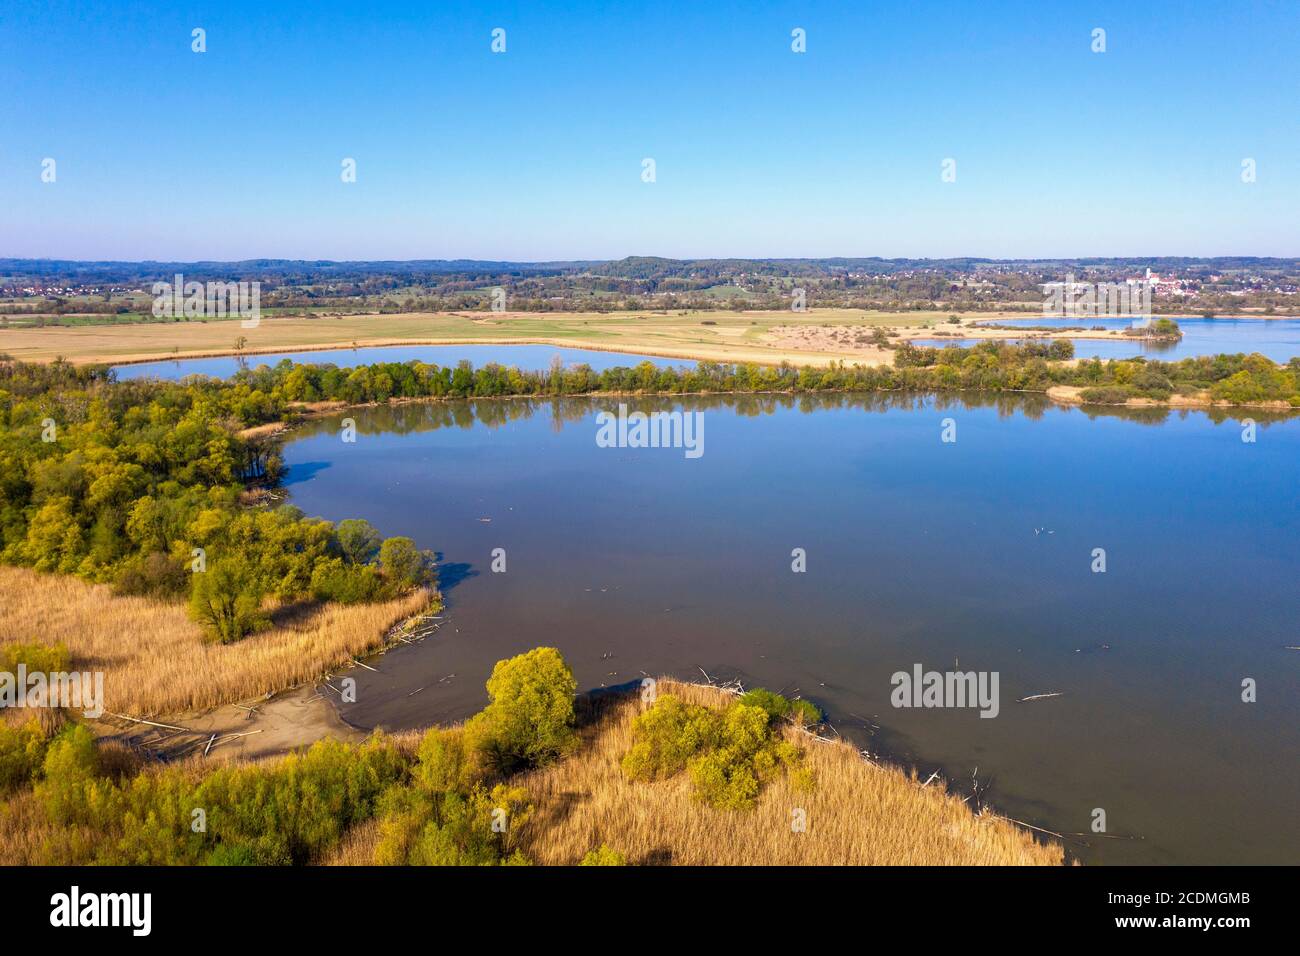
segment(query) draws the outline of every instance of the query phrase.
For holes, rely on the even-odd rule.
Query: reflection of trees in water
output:
[[[753,419],[791,409],[806,414],[827,410],[848,410],[876,413],[892,411],[954,411],[994,409],[1002,419],[1017,415],[1040,421],[1049,410],[1084,413],[1089,419],[1117,418],[1148,425],[1162,425],[1172,413],[1185,420],[1189,415],[1203,415],[1216,425],[1248,417],[1265,426],[1294,416],[1256,409],[1098,406],[1062,406],[1040,393],[976,392],[921,393],[898,391],[871,392],[654,396],[536,397],[415,402],[356,408],[305,423],[299,435],[313,435],[338,431],[342,417],[354,418],[359,434],[403,434],[449,428],[467,429],[479,425],[492,429],[544,413],[550,416],[553,430],[591,418],[598,411],[616,412],[621,403],[630,410],[650,413],[676,410],[727,411]]]

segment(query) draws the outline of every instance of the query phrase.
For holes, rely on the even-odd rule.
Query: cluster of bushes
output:
[[[528,864],[513,837],[534,811],[525,790],[509,782],[510,775],[545,764],[571,751],[578,741],[573,728],[576,681],[556,648],[539,648],[496,664],[487,684],[490,703],[460,728],[430,730],[423,738],[408,782],[388,792],[380,812],[380,834],[374,863],[384,864],[441,865]]]
[[[490,705],[461,728],[429,730],[414,754],[379,734],[359,746],[327,740],[279,761],[224,767],[205,773],[193,765],[155,767],[128,774],[112,768],[86,726],[72,723],[49,739],[38,725],[0,726],[0,788],[7,792],[30,784],[50,825],[44,852],[44,863],[139,865],[188,864],[288,865],[317,862],[338,846],[346,830],[363,821],[376,819],[379,833],[375,863],[447,865],[528,863],[516,847],[515,835],[533,811],[525,790],[508,782],[509,774],[551,761],[574,746],[574,678],[555,648],[541,648],[497,664],[488,685]],[[619,855],[603,847],[595,855],[603,866]]]
[[[1177,341],[1184,337],[1180,327],[1176,321],[1166,318],[1159,318],[1145,326],[1133,327],[1124,330],[1124,335],[1166,341]]]
[[[404,539],[367,558],[368,547],[353,547],[327,522],[309,520],[293,508],[253,512],[239,504],[247,482],[275,482],[283,467],[274,445],[245,431],[252,426],[296,417],[297,403],[324,400],[371,404],[409,398],[582,395],[597,392],[709,393],[935,390],[1042,391],[1057,384],[1163,398],[1178,390],[1209,389],[1215,399],[1239,403],[1282,401],[1300,407],[1300,362],[1279,366],[1260,355],[1224,355],[1163,364],[1142,359],[1059,363],[1074,354],[1070,341],[1058,339],[1014,344],[989,340],[967,348],[926,348],[899,344],[893,366],[768,367],[701,362],[693,368],[659,368],[649,362],[595,372],[584,364],[530,372],[491,364],[475,369],[466,361],[451,369],[416,361],[341,369],[331,365],[296,365],[289,361],[242,371],[226,382],[196,376],[181,382],[115,381],[111,370],[56,362],[42,367],[0,358],[0,560],[114,583],[123,592],[179,596],[196,591],[195,548],[202,548],[208,561],[229,561],[222,582],[241,587],[242,606],[214,607],[209,595],[194,595],[197,616],[226,622],[223,639],[255,626],[265,597],[289,600],[307,596],[344,601],[374,600],[421,578],[411,544]]]
[[[353,403],[384,403],[394,399],[580,395],[601,392],[710,393],[917,390],[1044,391],[1052,385],[1130,385],[1152,398],[1157,394],[1132,381],[1147,369],[1176,385],[1205,389],[1242,371],[1260,393],[1300,399],[1300,383],[1295,365],[1278,366],[1262,356],[1226,355],[1165,363],[1136,359],[1080,362],[1075,368],[1058,364],[1074,356],[1074,345],[1068,338],[1022,342],[986,340],[969,347],[920,347],[900,342],[895,351],[894,367],[833,364],[827,367],[764,366],[701,362],[693,368],[660,368],[649,362],[597,372],[582,364],[531,372],[490,363],[476,370],[466,361],[451,369],[421,362],[384,363],[348,370],[329,365],[296,365],[286,360],[273,367],[263,366],[238,373],[231,382],[251,394],[270,396],[271,404],[287,413],[295,401],[335,400]]]
[[[296,508],[254,509],[241,505],[241,494],[249,480],[274,481],[282,468],[277,454],[260,440],[242,436],[243,429],[286,413],[283,399],[244,384],[197,380],[184,383],[116,382],[107,370],[75,367],[59,361],[44,367],[0,359],[0,561],[112,584],[121,593],[188,599],[194,615],[220,640],[233,640],[261,625],[268,598],[284,602],[311,599],[351,602],[380,600],[428,581],[432,564],[407,537],[383,540],[364,522],[334,524],[307,518]]]
[[[953,346],[915,346],[908,343],[900,343],[895,356],[895,366],[902,368],[949,367],[960,369],[973,367],[972,359],[986,367],[991,359],[997,366],[1014,366],[1036,361],[1064,361],[1074,357],[1074,345],[1070,339],[1031,339],[1020,344],[995,340],[986,340],[968,348]]]
[[[57,827],[46,848],[48,862],[62,864],[91,863],[121,865],[234,864],[279,865],[310,862],[336,845],[347,828],[374,815],[380,799],[404,774],[403,758],[394,746],[379,736],[359,746],[325,740],[274,763],[223,767],[201,777],[189,768],[150,769],[118,780],[104,773],[93,734],[82,725],[72,725],[50,743],[35,792],[47,816]]]
[[[47,744],[47,736],[39,721],[34,717],[24,723],[0,724],[0,796],[34,781],[39,774],[44,763]]]
[[[1210,386],[1211,395],[1216,399],[1237,404],[1255,404],[1274,401],[1286,401],[1294,407],[1300,407],[1300,391],[1297,387],[1297,382],[1300,378],[1300,359],[1293,358],[1287,366],[1278,366],[1259,355],[1252,355],[1245,358],[1240,369],[1227,376],[1217,380]]]
[[[1166,400],[1172,393],[1208,390],[1214,399],[1242,405],[1281,401],[1300,408],[1300,358],[1281,366],[1258,354],[1224,354],[1183,359],[1177,362],[1149,361],[1143,358],[1116,360],[1086,359],[1069,368],[1051,363],[1074,354],[1068,339],[1015,345],[989,340],[967,348],[952,347],[938,348],[899,345],[895,360],[899,381],[918,390],[961,388],[999,391],[1008,390],[1044,391],[1052,385],[1069,385],[1101,390],[1093,393],[1116,401],[1135,396]]]
[[[327,739],[282,760],[206,769],[195,763],[145,767],[100,747],[86,726],[71,722],[52,736],[37,724],[0,725],[0,793],[31,787],[45,821],[41,863],[77,865],[309,864],[319,862],[338,847],[350,827],[374,820],[374,861],[380,864],[446,865],[527,864],[517,836],[534,811],[528,792],[513,781],[514,775],[556,760],[576,747],[573,674],[555,648],[539,648],[497,664],[487,684],[490,703],[461,727],[430,729],[414,749],[378,734],[359,746]],[[634,722],[634,744],[622,761],[625,772],[634,780],[662,780],[687,771],[699,798],[711,807],[730,810],[752,808],[764,783],[787,771],[795,788],[809,790],[816,784],[800,750],[780,734],[780,723],[814,724],[822,717],[816,706],[757,689],[738,698],[722,710],[687,703],[673,695],[664,695]],[[584,857],[582,865],[623,865],[628,861],[616,850],[603,843]]]
[[[754,807],[763,784],[786,770],[795,789],[810,790],[815,784],[812,772],[802,765],[803,751],[783,739],[775,726],[785,718],[806,724],[821,719],[816,707],[805,701],[792,701],[760,689],[741,696],[721,711],[687,702],[675,695],[665,694],[633,722],[633,745],[621,762],[628,778],[641,781],[665,780],[685,771],[690,775],[696,797],[714,808],[740,810]]]

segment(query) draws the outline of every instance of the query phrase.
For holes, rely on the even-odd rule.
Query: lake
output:
[[[359,697],[341,713],[359,727],[406,728],[463,718],[485,705],[484,683],[495,661],[543,644],[559,647],[585,689],[653,676],[730,679],[810,698],[826,709],[836,730],[873,753],[968,786],[974,774],[1001,813],[1066,835],[1070,851],[1088,863],[1291,863],[1300,844],[1300,657],[1295,620],[1300,606],[1300,419],[1260,416],[1256,442],[1244,444],[1238,419],[1221,413],[1063,408],[1039,396],[920,397],[894,394],[634,400],[633,409],[702,413],[704,454],[689,459],[680,448],[600,448],[596,414],[618,407],[611,399],[481,401],[355,409],[356,443],[341,442],[338,417],[309,422],[284,449],[291,500],[312,516],[368,518],[385,535],[404,534],[441,553],[447,624],[430,639],[373,660],[377,673],[354,668]],[[922,668],[998,673],[1000,713],[986,720],[973,709],[904,709],[891,706],[892,674]],[[1257,703],[1241,701],[1246,678],[1258,681]],[[1106,834],[1089,832],[1097,809],[1106,811]],[[791,570],[795,548],[806,550],[806,572]],[[497,548],[505,549],[505,573],[490,568]],[[1093,572],[1097,548],[1105,549],[1106,572]],[[940,440],[947,418],[957,441]]]
[[[1137,340],[1073,339],[1076,358],[1120,359],[1141,356],[1162,361],[1176,361],[1184,358],[1209,355],[1257,352],[1282,365],[1300,354],[1300,318],[1274,319],[1176,317],[1184,337],[1176,343],[1147,343]],[[1001,319],[989,324],[1017,327],[1057,326],[1062,327],[1085,327],[1102,326],[1108,329],[1125,329],[1133,323],[1131,319],[1094,318],[1051,319],[1041,318],[1027,319]],[[969,345],[973,341],[959,338],[915,339],[914,344],[941,347],[954,344]]]
[[[119,379],[156,378],[175,381],[189,375],[200,374],[220,378],[232,376],[242,369],[265,365],[272,366],[285,359],[302,364],[332,364],[345,368],[383,362],[404,363],[417,360],[442,366],[454,366],[462,359],[469,360],[476,368],[491,362],[528,370],[545,370],[557,358],[566,365],[583,362],[598,372],[610,367],[631,366],[647,360],[658,367],[695,366],[695,361],[613,352],[535,345],[414,345],[299,351],[241,356],[221,356],[114,365]]]
[[[490,362],[532,370],[547,369],[557,357],[563,364],[586,363],[596,371],[648,361],[657,367],[694,366],[694,360],[538,345],[483,345],[424,345],[369,347],[182,359],[113,366],[120,380],[152,377],[173,381],[196,373],[225,379],[244,368],[275,364],[285,359],[304,364],[332,364],[348,368],[371,363],[420,361],[451,367],[466,358],[477,368]],[[1167,362],[1189,356],[1257,351],[1282,364],[1300,353],[1300,319],[1222,319],[1178,318],[1185,337],[1177,344],[1145,344],[1140,342],[1075,339],[1076,357],[1125,358],[1141,354]],[[1052,320],[1037,318],[1031,319],[1000,320],[999,324],[1025,326],[1049,325],[1055,321],[1062,325],[1104,325],[1110,328],[1127,328],[1129,319]],[[940,347],[973,344],[971,340],[956,338],[913,339],[914,344]]]

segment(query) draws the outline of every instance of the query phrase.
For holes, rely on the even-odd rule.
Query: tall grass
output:
[[[753,811],[714,810],[695,798],[687,773],[660,783],[632,782],[623,771],[620,760],[632,745],[632,721],[644,708],[638,699],[606,699],[595,706],[596,716],[584,725],[576,752],[554,764],[510,779],[527,790],[535,811],[520,830],[517,846],[536,864],[573,865],[602,843],[624,854],[629,864],[724,865],[1061,865],[1065,856],[1061,845],[1039,843],[1027,832],[991,812],[976,816],[964,801],[935,784],[925,787],[901,769],[867,762],[847,743],[820,741],[787,725],[782,732],[806,751],[805,764],[816,772],[816,789],[812,794],[794,791],[786,774],[765,784]],[[381,828],[373,820],[354,827],[325,862],[334,865],[374,864]],[[658,691],[719,709],[732,699],[719,690],[662,679]],[[805,811],[806,832],[793,831],[794,810]]]
[[[632,743],[632,722],[644,706],[637,700],[617,701],[600,719],[583,731],[583,743],[574,756],[518,779],[538,808],[521,837],[521,850],[538,864],[577,864],[586,853],[603,843],[625,854],[630,863],[705,865],[1060,865],[1064,858],[1060,845],[1044,845],[1004,818],[988,813],[978,816],[960,799],[936,784],[924,789],[915,778],[896,768],[867,762],[847,743],[820,741],[789,726],[784,732],[806,750],[806,765],[815,771],[817,783],[814,793],[795,792],[785,774],[765,786],[753,811],[718,811],[695,800],[687,774],[659,783],[631,782],[619,764]],[[721,691],[661,679],[658,692],[675,694],[693,702],[720,708],[728,699]],[[806,832],[792,830],[796,809],[805,812]],[[355,844],[347,848],[350,862],[364,857]]]
[[[70,576],[41,574],[28,569],[0,566],[0,646],[16,643],[66,644],[74,671],[104,671],[104,704],[106,711],[140,717],[182,713],[247,699],[296,686],[379,646],[389,626],[429,605],[430,592],[419,591],[388,602],[350,606],[328,605],[306,609],[273,628],[225,646],[206,641],[198,625],[189,619],[182,605],[145,598],[114,596],[106,586],[92,585]]]

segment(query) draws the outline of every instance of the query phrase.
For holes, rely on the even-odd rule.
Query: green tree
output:
[[[573,728],[576,682],[571,671],[556,648],[542,647],[497,663],[487,683],[490,704],[470,721],[467,730],[497,769],[503,772],[541,764],[569,750],[576,740]]]
[[[427,559],[416,547],[412,539],[401,535],[384,540],[380,548],[379,561],[385,575],[393,589],[405,590],[424,584],[427,577]]]
[[[267,625],[268,621],[261,609],[264,593],[245,559],[229,557],[216,562],[204,572],[196,574],[189,601],[190,616],[203,626],[211,636],[222,643],[228,643],[238,640],[247,634]]]
[[[344,519],[337,524],[336,531],[339,545],[346,559],[350,562],[360,564],[369,563],[380,549],[381,539],[376,529],[365,519]]]

